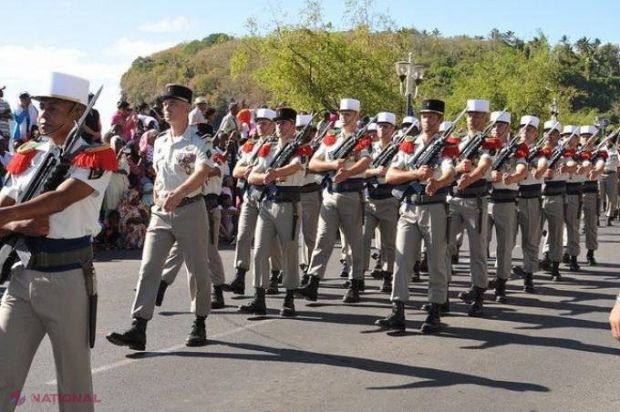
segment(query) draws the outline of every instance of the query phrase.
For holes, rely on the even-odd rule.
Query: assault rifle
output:
[[[579,150],[577,150],[573,157],[574,161],[579,161],[580,158],[582,154],[583,153],[588,150],[585,149],[590,145],[590,143],[595,141],[600,129],[597,128],[597,131],[581,146]]]
[[[492,122],[481,132],[476,134],[466,145],[461,152],[458,161],[459,163],[465,160],[471,160],[478,151],[481,146],[483,145],[486,138],[491,132],[497,123],[499,118],[502,114],[506,112],[507,108],[505,108],[500,114],[497,119]]]
[[[556,120],[550,129],[545,133],[543,135],[536,143],[535,147],[532,151],[531,150],[527,159],[527,163],[528,165],[535,159],[538,154],[539,151],[542,147],[545,141],[546,141],[550,134],[555,128],[555,127],[560,123]]]
[[[576,134],[577,130],[577,128],[568,138],[564,140],[556,147],[552,153],[548,166],[549,169],[552,169],[562,156],[564,155],[565,147],[572,138]]]
[[[412,124],[404,132],[397,136],[392,140],[389,143],[379,154],[373,161],[371,164],[371,168],[387,167],[396,154],[398,153],[400,145],[415,126],[416,125]],[[377,185],[377,177],[373,177],[368,179],[368,184],[373,185]]]
[[[328,132],[329,132],[335,123],[335,121],[330,121],[322,132],[313,139],[311,141],[309,144],[311,149],[312,149],[312,153],[317,152],[315,151],[319,148]]]
[[[500,152],[494,161],[491,168],[492,171],[499,171],[508,160],[515,152],[518,146],[518,143],[520,139],[522,134],[529,125],[530,125],[531,121],[527,121],[529,122],[523,126],[515,136],[509,143],[506,147],[502,148]]]

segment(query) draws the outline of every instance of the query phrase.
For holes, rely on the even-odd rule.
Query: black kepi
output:
[[[189,103],[192,101],[193,94],[192,90],[185,86],[178,84],[167,84],[165,87],[165,91],[163,95],[160,96],[162,100],[169,99],[175,99],[183,101]]]
[[[435,99],[426,99],[421,102],[421,108],[420,113],[433,113],[444,114],[445,108],[445,102],[441,100]]]

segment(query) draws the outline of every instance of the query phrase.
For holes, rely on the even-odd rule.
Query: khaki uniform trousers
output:
[[[442,304],[447,301],[448,287],[448,271],[446,266],[447,244],[447,205],[443,203],[420,205],[415,205],[403,202],[400,209],[400,216],[397,226],[393,287],[391,301],[407,302],[409,298],[409,288],[416,256],[414,250],[420,250],[422,239],[427,246],[427,253],[429,272],[429,279],[428,300],[432,303]]]
[[[362,210],[363,205],[361,192],[331,193],[324,191],[322,204],[320,212],[316,244],[312,256],[308,274],[324,279],[326,268],[334,246],[338,229],[342,231],[344,240],[350,249],[351,263],[349,274],[349,279],[363,279],[363,233]]]
[[[279,203],[269,200],[263,200],[260,205],[255,235],[254,260],[253,272],[254,276],[253,287],[266,289],[269,285],[270,272],[268,258],[274,241],[280,244],[282,253],[283,287],[287,290],[293,290],[299,288],[298,244],[299,220],[293,221],[294,212],[299,217],[299,203],[284,202]]]
[[[216,286],[222,285],[225,281],[225,274],[223,264],[219,250],[219,229],[221,222],[221,210],[215,208],[207,211],[209,218],[209,228],[207,248],[207,255],[212,282]],[[176,241],[166,260],[162,276],[162,280],[171,285],[175,280],[184,262],[184,256],[180,250]],[[211,231],[213,231],[213,243],[210,242]]]
[[[544,221],[547,221],[547,234],[545,239],[543,251],[548,251],[550,262],[561,262],[563,251],[564,217],[565,201],[565,196],[561,195],[556,195],[554,196],[543,196],[543,223],[540,227],[544,226]]]
[[[301,206],[302,220],[301,224],[303,237],[303,244],[301,248],[302,252],[301,254],[300,263],[308,265],[313,252],[316,241],[318,227],[318,223],[322,199],[321,191],[314,191],[316,192],[301,193]]]
[[[601,202],[606,202],[607,208],[605,213],[607,217],[613,217],[617,209],[618,195],[618,172],[605,172],[601,177],[599,181],[599,186],[600,198]]]
[[[153,315],[155,301],[165,263],[175,242],[184,258],[188,273],[188,281],[191,304],[191,312],[199,316],[209,316],[211,304],[211,278],[207,256],[208,222],[204,200],[196,202],[179,208],[170,213],[165,213],[156,206],[152,210],[152,214],[146,236],[136,294],[133,306],[132,317],[150,320]]]
[[[491,242],[493,227],[495,231],[497,241],[496,260],[496,278],[508,280],[510,276],[512,265],[512,253],[515,243],[517,224],[517,208],[516,204],[513,200],[512,202],[489,202],[488,242]]]
[[[585,244],[587,250],[598,250],[598,218],[599,214],[598,207],[598,193],[583,193],[583,211],[585,234]]]
[[[88,302],[83,271],[80,269],[51,273],[28,270],[20,267],[13,270],[12,279],[0,306],[0,410],[4,412],[14,411],[16,404],[10,401],[10,395],[13,391],[22,390],[32,361],[43,338],[47,334],[51,342],[56,368],[58,394],[81,395],[88,395],[92,398],[93,392],[88,334]],[[60,411],[71,412],[76,411],[94,411],[94,403],[59,403]]]
[[[541,237],[541,215],[542,213],[541,198],[537,197],[533,198],[523,198],[519,197],[517,205],[518,209],[518,225],[521,232],[521,244],[523,256],[523,271],[527,273],[536,273],[539,269],[539,257],[538,259]]]
[[[488,230],[488,201],[484,198],[462,198],[457,197],[449,199],[450,226],[448,246],[449,253],[446,259],[456,254],[457,250],[457,234],[466,229],[469,241],[471,279],[474,286],[487,289],[488,283],[487,254],[488,240],[487,242]],[[450,263],[447,262],[449,277],[451,281],[451,274]],[[482,212],[482,218],[479,217]]]
[[[398,199],[391,197],[386,199],[370,199],[365,203],[366,207],[364,218],[363,238],[364,238],[363,248],[364,254],[364,269],[369,270],[371,244],[375,229],[379,228],[380,236],[380,245],[382,270],[393,274],[394,268],[395,244],[399,205]]]
[[[567,195],[566,199],[565,214],[564,219],[566,230],[567,245],[566,250],[567,253],[572,256],[579,256],[580,252],[580,236],[579,232],[581,216],[582,202],[582,195]]]
[[[255,232],[259,211],[258,201],[252,200],[246,195],[241,206],[239,217],[236,241],[235,256],[235,268],[247,271],[250,269],[250,262],[252,243],[254,239]],[[282,260],[280,246],[278,242],[274,241],[270,250],[270,257],[271,269],[279,272],[282,268]]]

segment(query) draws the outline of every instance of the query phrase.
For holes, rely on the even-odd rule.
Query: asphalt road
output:
[[[466,308],[455,296],[469,286],[467,240],[451,287],[452,315],[443,317],[444,330],[437,336],[422,335],[419,330],[425,314],[418,307],[425,302],[427,282],[412,285],[412,298],[406,309],[408,331],[397,337],[376,328],[372,322],[390,312],[389,296],[378,291],[380,281],[368,278],[361,304],[343,304],[337,252],[333,254],[326,280],[321,285],[319,302],[297,301],[298,318],[281,320],[278,313],[284,294],[268,298],[269,314],[255,319],[236,312],[236,306],[250,299],[251,283],[248,279],[245,299],[226,294],[227,308],[213,312],[207,321],[210,345],[200,348],[186,348],[184,341],[192,322],[185,278],[180,277],[168,290],[165,302],[148,325],[147,352],[137,353],[107,343],[105,334],[128,328],[141,253],[113,252],[98,255],[99,299],[98,341],[91,357],[98,411],[457,411],[620,411],[620,344],[611,338],[607,318],[619,286],[620,222],[613,228],[600,228],[599,266],[592,268],[582,265],[582,273],[569,273],[563,265],[564,282],[551,282],[546,274],[537,274],[538,295],[524,294],[519,279],[510,280],[508,304],[487,303],[485,318],[468,318]],[[56,393],[54,362],[47,337],[35,357],[25,388],[26,401],[17,411],[56,411],[57,405],[35,402],[32,396]],[[222,250],[229,280],[233,276],[233,250]]]

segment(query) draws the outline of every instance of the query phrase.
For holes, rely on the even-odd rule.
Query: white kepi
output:
[[[85,105],[88,105],[88,99],[90,83],[88,80],[80,77],[64,73],[56,72],[52,72],[47,80],[43,85],[41,92],[34,96],[33,99],[38,100],[45,98],[54,98],[73,102]]]

